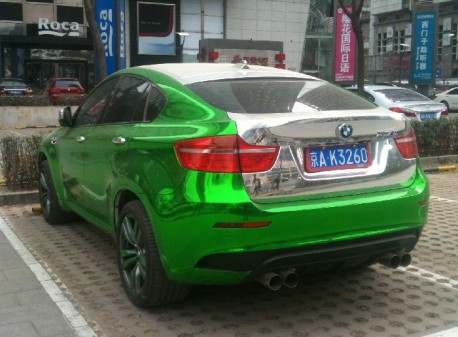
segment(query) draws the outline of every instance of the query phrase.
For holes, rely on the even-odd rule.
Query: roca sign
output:
[[[38,35],[50,35],[60,37],[68,36],[71,37],[80,37],[80,30],[79,32],[80,27],[79,23],[75,22],[63,22],[51,21],[46,18],[38,18]]]

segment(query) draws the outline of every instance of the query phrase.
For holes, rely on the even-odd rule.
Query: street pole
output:
[[[402,56],[403,54],[401,50],[399,52],[399,79],[398,83],[400,87],[401,85],[402,69]]]

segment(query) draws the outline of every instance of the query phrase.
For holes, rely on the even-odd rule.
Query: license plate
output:
[[[356,168],[364,168],[368,167],[372,164],[372,160],[368,146],[368,144],[354,144],[350,145],[342,145],[307,148],[305,152],[305,170],[308,172],[316,172],[336,170],[342,170]]]
[[[10,90],[9,93],[11,95],[20,95],[21,93],[21,91],[19,90]]]
[[[421,120],[432,120],[436,119],[436,113],[421,113],[420,118],[421,116]]]

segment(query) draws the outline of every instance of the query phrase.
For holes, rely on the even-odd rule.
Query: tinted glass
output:
[[[25,83],[17,80],[3,80],[1,81],[0,82],[0,86],[7,86],[5,87],[12,86],[25,86]]]
[[[146,119],[147,121],[151,121],[157,116],[164,106],[166,102],[166,98],[164,94],[157,88],[153,86],[149,95],[148,100]]]
[[[145,108],[149,90],[151,85],[143,80],[135,77],[125,76],[120,81],[110,101],[102,121],[102,123],[109,123],[138,122],[143,121],[144,118]]]
[[[110,95],[114,90],[119,78],[115,78],[103,83],[94,90],[92,92],[82,104],[78,110],[74,122],[74,126],[85,126],[94,125],[100,118],[106,106]]]
[[[273,113],[304,112],[334,110],[345,110],[374,109],[375,105],[343,89],[323,81],[315,80],[272,78],[259,78],[255,79],[241,79],[203,82],[190,84],[188,87],[213,106],[229,112],[248,113]]]
[[[58,87],[79,87],[81,86],[79,82],[80,81],[74,80],[56,80],[55,86]]]
[[[381,93],[386,96],[385,97],[394,102],[413,101],[428,101],[430,100],[426,97],[414,91],[406,89],[395,88],[393,89],[388,89],[374,90],[377,92]]]

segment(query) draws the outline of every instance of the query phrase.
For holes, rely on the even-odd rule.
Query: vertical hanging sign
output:
[[[105,55],[107,71],[107,75],[109,75],[116,71],[116,14],[114,0],[96,0],[96,18],[99,30],[105,50]]]
[[[125,1],[123,0],[118,0],[119,2],[119,38],[118,36],[119,42],[119,60],[118,69],[122,69],[126,68],[126,64],[125,37]]]
[[[436,16],[436,12],[420,12],[415,13],[414,24],[414,45],[412,49],[413,57],[412,68],[413,78],[412,76],[413,83],[421,84],[422,83],[431,83],[435,81],[434,63]]]
[[[335,16],[336,20],[335,39],[334,70],[334,81],[340,83],[351,83],[356,81],[356,68],[355,64],[356,58],[356,38],[351,25],[351,19],[347,16],[342,8],[336,5],[336,11]],[[346,7],[347,11],[351,13],[351,6]]]

